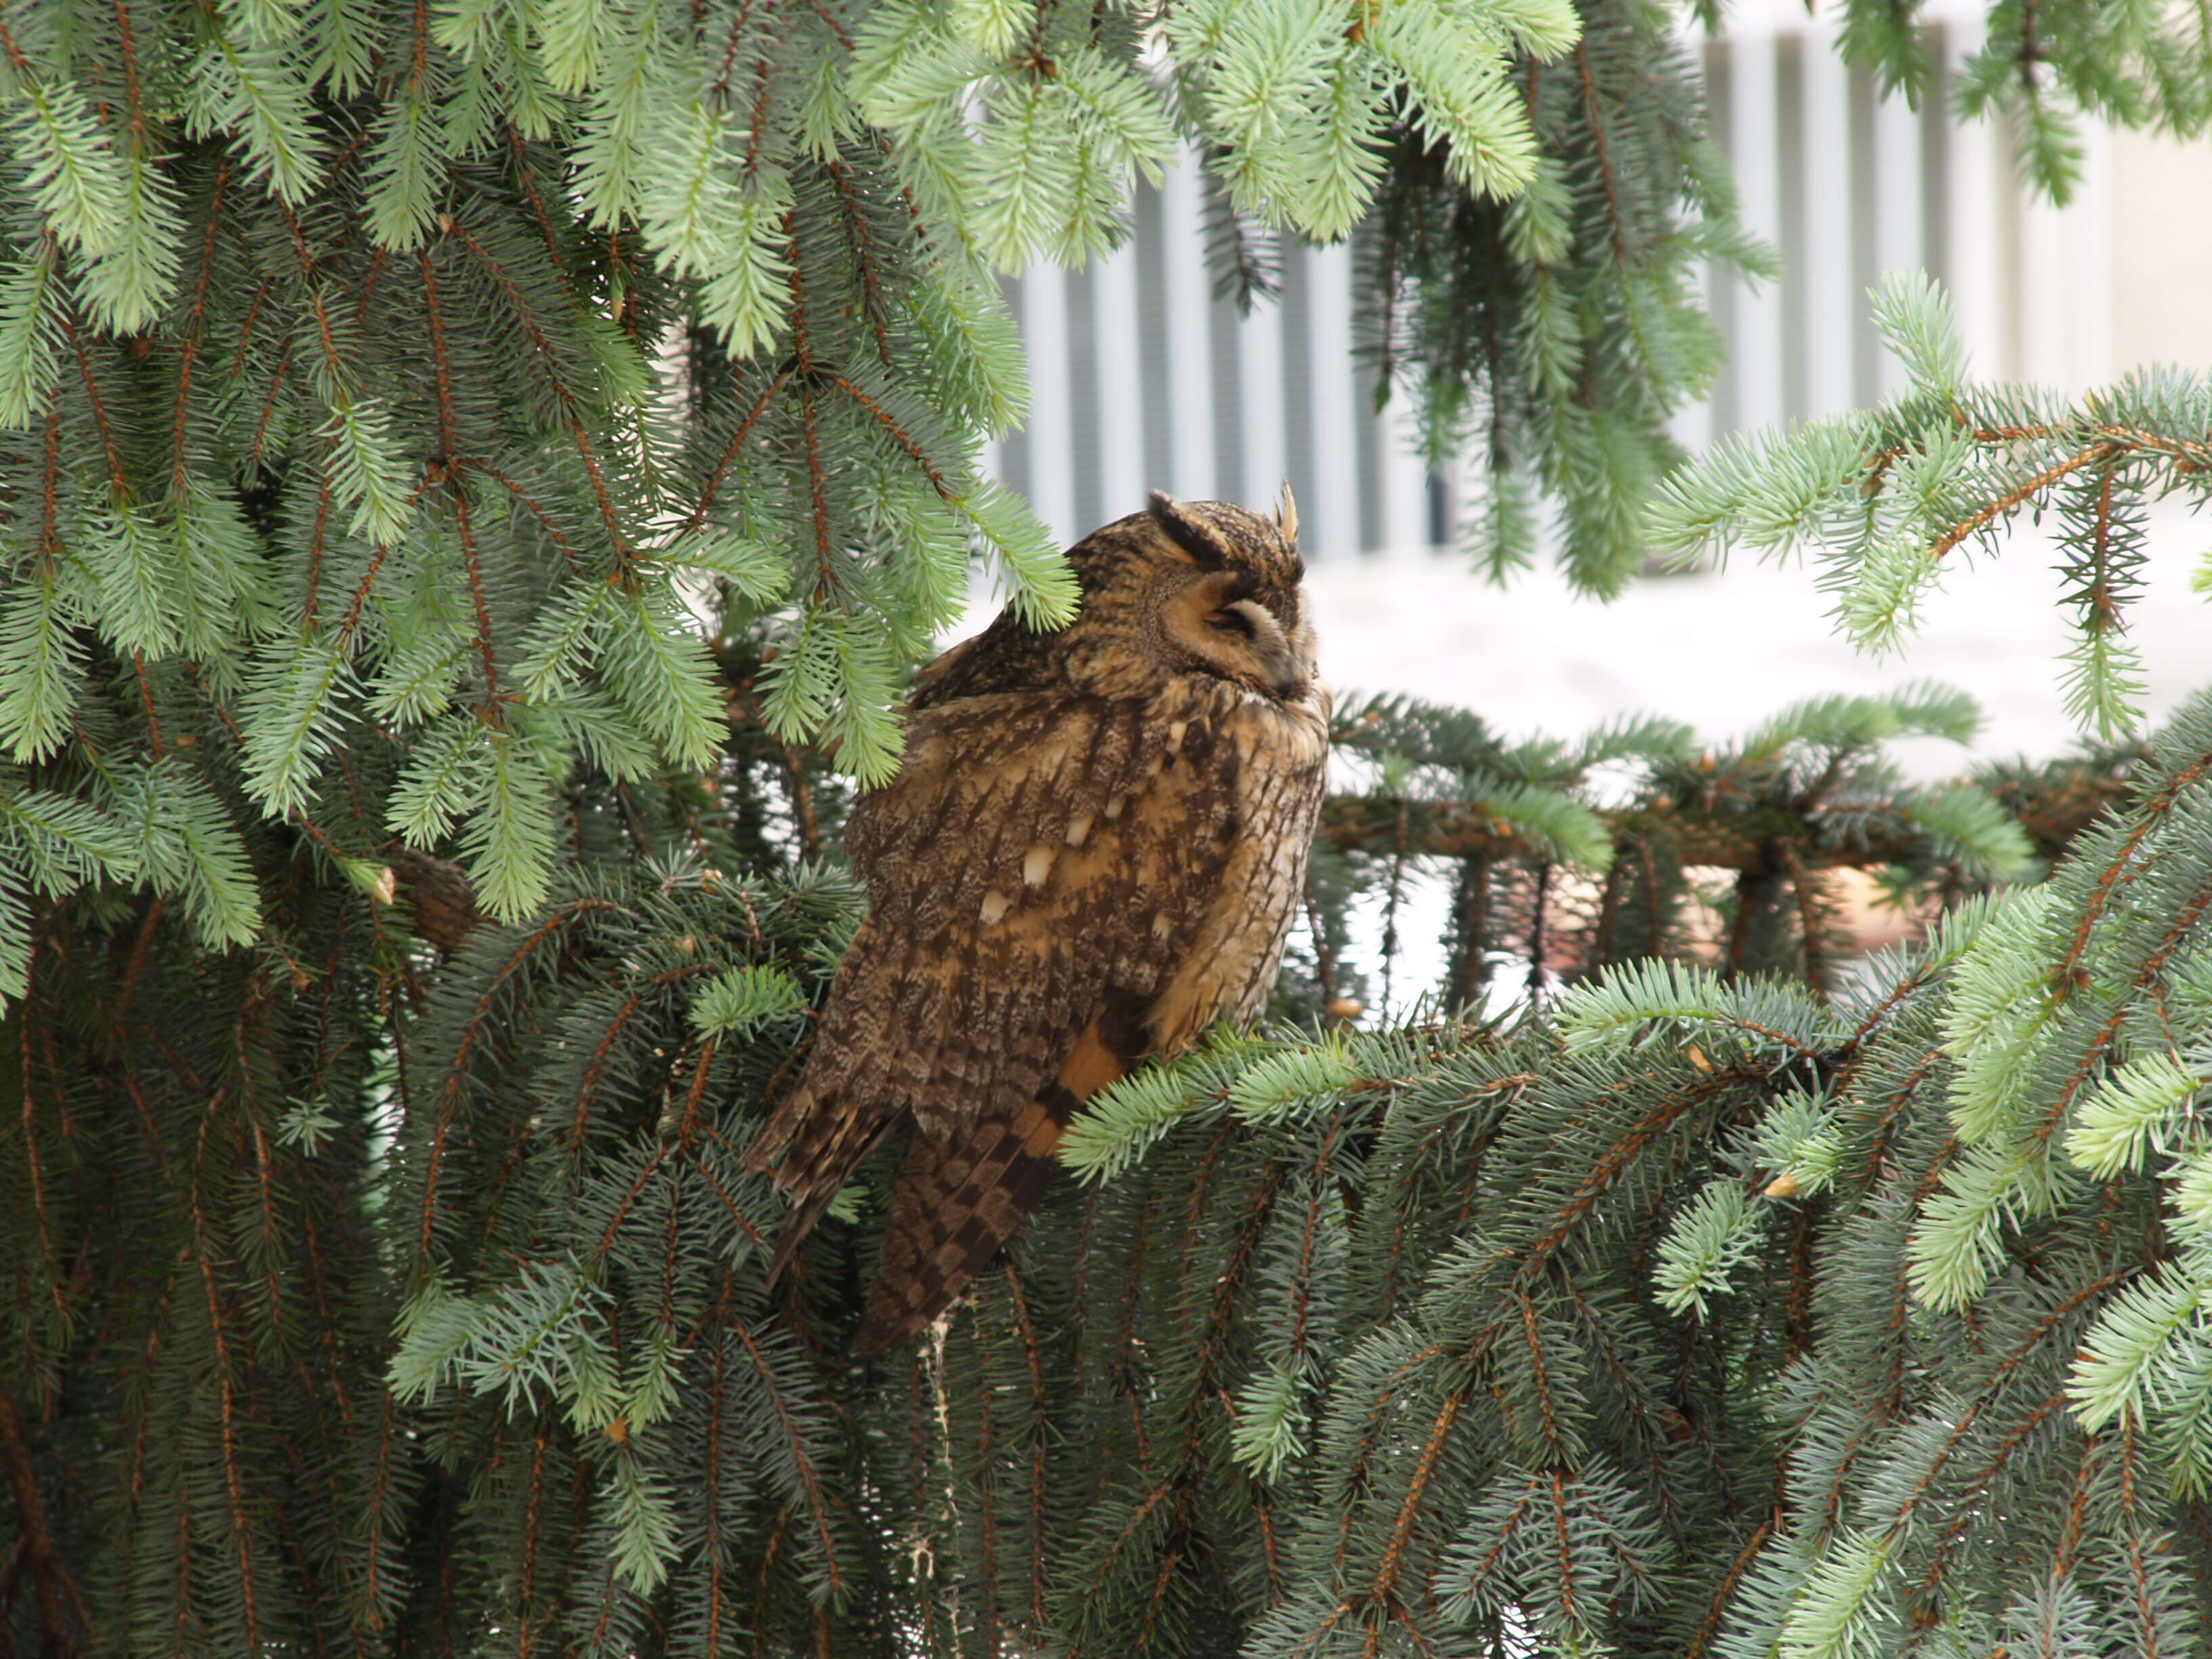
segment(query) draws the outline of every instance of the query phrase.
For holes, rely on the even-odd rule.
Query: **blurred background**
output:
[[[1140,506],[1146,489],[1264,504],[1287,478],[1296,493],[1330,679],[1342,689],[1395,690],[1475,708],[1505,733],[1578,732],[1621,711],[1668,714],[1721,738],[1796,697],[1936,677],[1971,690],[1989,714],[1978,753],[2051,755],[2072,741],[2051,665],[2061,636],[2053,575],[2028,527],[1997,561],[1957,573],[1911,650],[1887,662],[1862,659],[1833,636],[1809,573],[1765,568],[1647,577],[1609,607],[1579,599],[1544,567],[1495,586],[1456,551],[1458,478],[1427,471],[1407,442],[1402,408],[1375,411],[1352,354],[1350,250],[1282,246],[1279,298],[1245,314],[1213,292],[1205,258],[1208,212],[1201,171],[1189,157],[1158,190],[1139,186],[1131,241],[1081,270],[1039,270],[1006,283],[1030,353],[1034,392],[1029,426],[994,449],[990,465],[1068,540]],[[1729,361],[1710,398],[1677,421],[1684,444],[1873,403],[1902,382],[1873,334],[1865,294],[1886,270],[1922,267],[1950,291],[1978,374],[2079,392],[2150,362],[2212,366],[2212,147],[2085,126],[2082,186],[2063,210],[2035,198],[2019,181],[2005,131],[1950,114],[1951,71],[1976,45],[1980,17],[1971,5],[1927,6],[1942,90],[1916,111],[1838,58],[1826,20],[1795,0],[1752,0],[1729,7],[1726,35],[1689,41],[1703,63],[1714,131],[1734,167],[1746,227],[1778,250],[1785,274],[1760,288],[1717,276],[1707,293]],[[2178,518],[2162,523],[2140,629],[2154,717],[2206,678],[2205,611],[2187,580],[2212,529]],[[1941,774],[1962,768],[1958,750],[1930,746],[1906,763]],[[972,629],[994,607],[980,592]]]
[[[1796,699],[1936,679],[1972,693],[1987,718],[1971,749],[1928,739],[1897,745],[1905,770],[1932,780],[2002,756],[2053,757],[2074,745],[2055,665],[2064,641],[2056,574],[2034,526],[2021,526],[1995,559],[1949,556],[1957,567],[1908,650],[1882,660],[1860,656],[1833,634],[1811,571],[1772,566],[1645,575],[1611,605],[1578,597],[1547,564],[1493,585],[1457,547],[1460,479],[1426,469],[1413,450],[1403,405],[1375,410],[1352,349],[1350,250],[1283,244],[1277,297],[1245,313],[1214,292],[1205,255],[1212,214],[1202,171],[1188,155],[1158,190],[1139,185],[1131,240],[1082,270],[1036,270],[1005,284],[1030,356],[1034,405],[1027,428],[994,448],[988,464],[1069,541],[1139,506],[1148,489],[1266,504],[1285,478],[1296,492],[1327,677],[1343,692],[1401,691],[1477,711],[1503,735],[1576,734],[1625,713],[1671,715],[1719,742]],[[1686,40],[1703,66],[1715,137],[1729,155],[1748,228],[1780,253],[1782,279],[1757,287],[1717,272],[1706,296],[1729,358],[1710,398],[1676,422],[1684,445],[1876,402],[1902,383],[1870,325],[1866,293],[1887,270],[1923,268],[1950,291],[1978,374],[2080,392],[2154,362],[2212,366],[2212,147],[2084,125],[2083,180],[2069,205],[2055,209],[2023,186],[2002,127],[1952,113],[1951,82],[1981,27],[1972,5],[1926,6],[1940,92],[1916,110],[1838,58],[1830,21],[1795,0],[1751,0],[1729,7],[1726,34]],[[2189,586],[2212,528],[2175,513],[2160,519],[2136,631],[2154,720],[2212,676],[2205,603]],[[1399,920],[1409,983],[1433,982],[1444,896],[1428,890]],[[982,626],[997,600],[979,588],[963,633]]]

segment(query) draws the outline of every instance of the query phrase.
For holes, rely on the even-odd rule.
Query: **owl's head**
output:
[[[1266,516],[1221,501],[1183,502],[1155,492],[1147,509],[1099,528],[1067,551],[1083,595],[1078,617],[1064,631],[1036,633],[1012,605],[987,629],[947,652],[917,676],[908,698],[915,711],[970,696],[1071,684],[1091,694],[1112,698],[1148,698],[1179,676],[1207,675],[1283,704],[1304,702],[1316,694],[1316,640],[1304,613],[1295,507],[1286,488],[1278,512]]]
[[[1171,672],[1200,672],[1232,682],[1276,701],[1296,702],[1311,690],[1316,669],[1316,636],[1304,615],[1295,507],[1286,488],[1278,512],[1265,516],[1224,501],[1182,502],[1155,491],[1146,511],[1107,527],[1070,552],[1085,592],[1085,619],[1103,629],[1139,636],[1148,657]]]

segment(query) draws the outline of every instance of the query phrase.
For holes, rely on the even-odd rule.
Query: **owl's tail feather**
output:
[[[850,1176],[890,1127],[891,1117],[878,1110],[830,1112],[811,1097],[801,1099],[804,1085],[781,1107],[744,1151],[740,1162],[750,1171],[771,1174],[778,1186],[792,1195],[793,1204],[786,1218],[767,1273],[772,1286]]]
[[[844,1184],[842,1178],[832,1178],[799,1194],[786,1215],[767,1273],[767,1284],[772,1288]],[[852,1161],[856,1165],[874,1144],[871,1140]]]
[[[1053,1152],[1078,1103],[1056,1085],[1049,1085],[1016,1119],[979,1124],[958,1142],[942,1141],[917,1132],[896,1176],[891,1214],[854,1352],[866,1358],[902,1346],[954,1302],[972,1276],[987,1265],[1048,1186],[1058,1166]]]
[[[948,1139],[916,1133],[895,1180],[892,1209],[854,1350],[859,1358],[879,1355],[905,1344],[951,1304],[1036,1204],[1059,1170],[1055,1147],[1081,1103],[1124,1074],[1135,1063],[1134,1024],[1115,1012],[1092,1018],[1054,1080],[1014,1118],[984,1121]]]

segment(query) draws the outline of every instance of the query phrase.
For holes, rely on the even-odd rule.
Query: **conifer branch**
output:
[[[2142,587],[2150,499],[2212,501],[2212,380],[2157,370],[2081,400],[1976,384],[1932,288],[1891,281],[1875,317],[1909,383],[1882,407],[1678,460],[1668,421],[1720,361],[1697,299],[1710,268],[1764,272],[1706,144],[1696,66],[1663,13],[1614,0],[1093,5],[1086,0],[678,0],[667,4],[112,0],[0,17],[2,248],[0,748],[0,1306],[13,1310],[0,1364],[0,1644],[181,1653],[588,1649],[688,1659],[988,1646],[1076,1654],[1638,1653],[2179,1652],[2212,1611],[2212,1151],[2202,1133],[2212,1066],[2212,703],[2139,740],[2126,619]],[[1811,700],[1709,751],[1675,722],[1634,719],[1573,740],[1501,738],[1469,712],[1380,698],[1340,715],[1341,769],[1267,1022],[1125,1079],[1071,1125],[1057,1181],[920,1364],[848,1363],[887,1171],[863,1166],[786,1278],[763,1281],[785,1206],[740,1152],[793,1083],[865,897],[837,856],[851,787],[896,766],[901,678],[959,604],[968,550],[995,557],[1030,626],[1065,623],[1079,598],[1051,532],[978,466],[1026,406],[1020,346],[994,271],[1118,241],[1131,186],[1198,154],[1231,285],[1259,300],[1281,235],[1354,239],[1355,335],[1373,389],[1412,398],[1425,458],[1470,484],[1469,550],[1500,573],[1557,546],[1571,580],[1610,592],[1655,546],[1810,550],[1860,641],[1901,637],[1929,574],[2032,512],[2058,526],[2069,708],[2113,739],[2080,761],[1916,788],[1884,758],[1898,736],[1972,737],[1972,705],[1941,689]],[[2063,186],[2072,105],[2208,121],[2197,25],[1997,8],[1961,100],[2018,112],[2033,173]],[[1456,876],[1449,1008],[1406,1030],[1360,1006],[1407,988],[1397,896],[1431,861]],[[1825,874],[1859,866],[1925,936],[1824,977]],[[1888,82],[1933,91],[1909,7],[1856,9],[1846,45]],[[1732,902],[1731,973],[1701,965]]]
[[[1778,842],[1787,843],[1800,867],[1808,872],[1911,863],[1929,856],[1925,836],[1903,830],[1851,831],[1858,838],[1845,842],[1818,811],[1798,813],[1781,805],[1755,805],[1743,809],[1642,806],[1596,811],[1616,846],[1635,848],[1662,846],[1680,864],[1752,873],[1765,867]],[[1413,855],[1477,862],[1541,860],[1542,849],[1480,801],[1420,801],[1406,805],[1406,846]],[[1397,845],[1399,803],[1365,794],[1338,794],[1325,802],[1319,834],[1331,846],[1387,857]],[[2081,835],[2124,789],[2124,782],[2090,775],[2068,789],[2068,799],[2036,802],[2031,821],[2039,845],[2060,849]]]
[[[1925,836],[1900,831],[1882,832],[1842,844],[1820,813],[1761,805],[1746,809],[1634,807],[1596,813],[1615,842],[1647,859],[1650,846],[1662,846],[1677,863],[1742,872],[1764,869],[1778,836],[1803,872],[1910,864],[1929,856]],[[1338,849],[1390,856],[1399,848],[1401,823],[1407,854],[1488,864],[1522,860],[1540,863],[1543,850],[1480,801],[1403,802],[1364,794],[1330,795],[1322,807],[1319,838]],[[445,950],[457,949],[483,915],[461,866],[396,846],[380,855],[393,866],[399,885],[418,906],[416,933]],[[2055,854],[2084,832],[2125,791],[2124,781],[2097,768],[2061,769],[2050,792],[2010,790],[2040,847]]]

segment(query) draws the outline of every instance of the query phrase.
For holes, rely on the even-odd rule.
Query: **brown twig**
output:
[[[13,1399],[4,1389],[0,1389],[0,1455],[15,1503],[23,1564],[32,1580],[39,1610],[41,1659],[64,1659],[77,1650],[79,1633],[89,1629],[89,1618],[81,1594],[57,1552],[38,1488],[29,1444]]]

